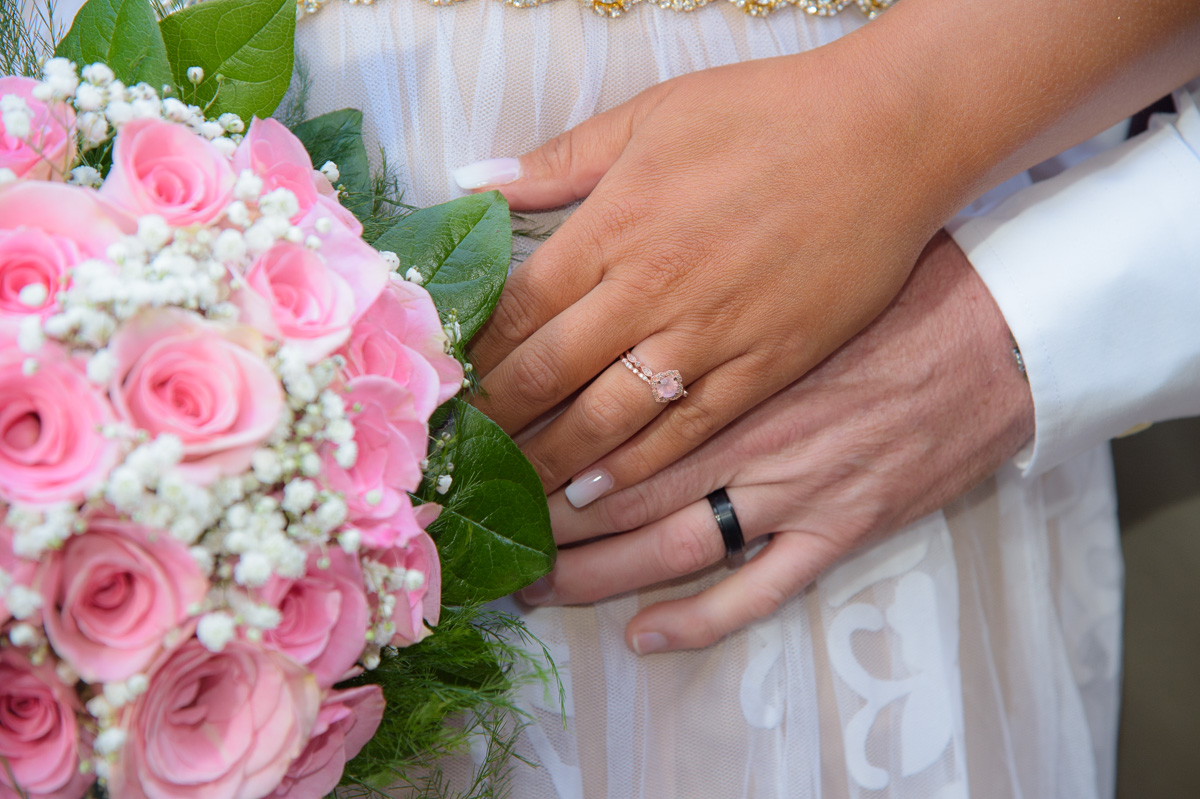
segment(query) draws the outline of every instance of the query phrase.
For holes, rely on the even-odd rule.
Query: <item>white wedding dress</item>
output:
[[[566,687],[566,706],[558,707],[557,692],[530,685],[521,697],[533,719],[518,750],[539,768],[517,764],[512,794],[517,799],[788,799],[826,797],[1087,799],[1112,795],[1119,685],[1122,572],[1109,457],[1106,446],[1030,482],[1009,466],[966,497],[841,563],[771,617],[705,650],[639,658],[624,647],[623,628],[640,606],[694,592],[722,578],[722,568],[672,585],[620,596],[586,607],[540,609],[524,615],[532,631],[549,646]],[[788,7],[765,18],[751,18],[724,1],[684,14],[644,4],[613,21],[569,0],[523,9],[485,0],[435,7],[421,0],[380,0],[371,6],[333,2],[298,25],[298,55],[311,73],[310,115],[345,107],[363,109],[369,150],[381,144],[413,204],[434,204],[458,195],[450,174],[458,166],[483,158],[517,155],[664,79],[715,65],[806,50],[828,42],[866,22],[855,8],[821,19]]]

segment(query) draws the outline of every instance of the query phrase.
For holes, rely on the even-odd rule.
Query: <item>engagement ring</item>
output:
[[[686,397],[688,392],[684,389],[682,378],[678,371],[672,370],[656,373],[646,365],[630,350],[620,357],[621,362],[642,381],[649,384],[655,401],[659,403],[666,403]]]

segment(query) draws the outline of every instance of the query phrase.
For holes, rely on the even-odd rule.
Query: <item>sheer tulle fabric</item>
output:
[[[614,598],[589,607],[540,609],[525,615],[532,630],[549,646],[566,685],[566,705],[559,708],[556,692],[528,686],[521,697],[535,721],[522,736],[520,752],[540,768],[517,767],[512,796],[522,799],[596,799],[866,797],[960,799],[966,797],[1097,798],[1112,794],[1120,653],[1121,564],[1107,447],[1030,482],[1008,467],[971,494],[874,547],[850,557],[773,616],[706,650],[638,658],[623,645],[623,626],[641,606],[692,593],[724,577],[723,566],[679,583]],[[381,144],[412,202],[427,205],[456,197],[451,171],[476,159],[518,154],[664,79],[717,64],[803,51],[832,40],[865,22],[854,10],[829,19],[786,12],[755,20],[721,3],[686,15],[643,6],[617,21],[602,20],[567,0],[522,11],[482,0],[437,8],[415,0],[381,0],[371,7],[334,3],[298,27],[298,55],[311,74],[310,115],[348,106],[364,109],[368,142]],[[468,755],[450,769],[470,770]]]

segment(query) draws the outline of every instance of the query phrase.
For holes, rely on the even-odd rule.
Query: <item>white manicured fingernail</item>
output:
[[[661,651],[667,648],[667,640],[665,636],[660,633],[654,632],[636,634],[632,640],[634,652],[639,655],[645,655]]]
[[[504,185],[512,182],[519,178],[521,174],[520,162],[515,158],[497,158],[477,162],[458,168],[453,174],[454,180],[461,189],[472,190],[492,186]]]
[[[609,473],[601,469],[597,469],[586,473],[569,485],[565,490],[565,495],[569,502],[576,508],[582,508],[594,501],[613,487],[613,478]]]

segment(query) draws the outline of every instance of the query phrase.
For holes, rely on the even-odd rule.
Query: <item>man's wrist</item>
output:
[[[942,274],[947,293],[946,303],[954,312],[947,332],[958,340],[947,346],[966,346],[975,354],[986,389],[986,399],[998,435],[1008,442],[1012,454],[1033,437],[1035,430],[1035,412],[1031,388],[1011,332],[1000,308],[960,247],[944,231],[939,231],[923,257],[931,260],[930,266]]]

